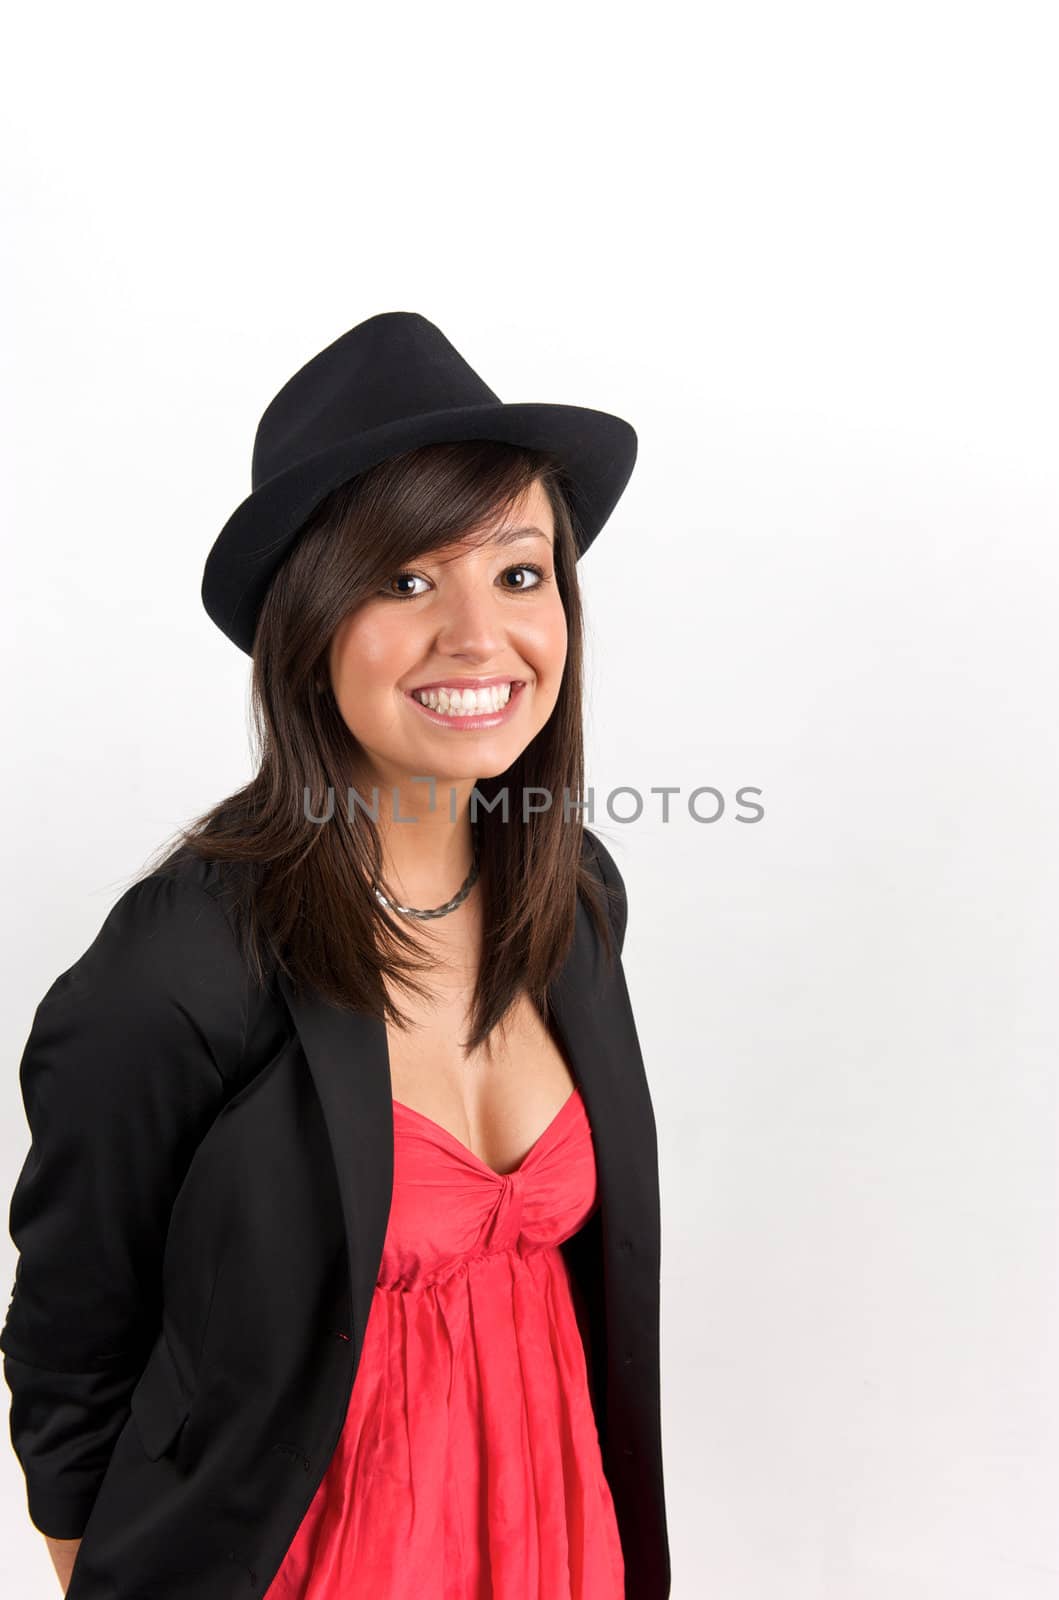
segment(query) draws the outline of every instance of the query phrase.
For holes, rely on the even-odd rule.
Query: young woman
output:
[[[253,492],[227,523],[208,558],[202,595],[211,618],[251,657],[260,760],[251,783],[197,820],[116,902],[94,941],[37,1006],[20,1076],[33,1142],[10,1204],[19,1268],[0,1342],[31,1520],[46,1536],[71,1600],[230,1600],[253,1594],[273,1600],[623,1600],[665,1600],[670,1582],[661,1454],[658,1352],[660,1229],[655,1119],[620,960],[628,907],[620,871],[597,833],[583,826],[582,633],[576,562],[608,517],[633,469],[636,435],[621,419],[580,407],[502,404],[432,323],[412,313],[387,313],[360,324],[300,369],[264,412],[254,445]]]

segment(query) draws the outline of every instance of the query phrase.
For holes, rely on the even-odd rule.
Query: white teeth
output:
[[[511,682],[477,690],[469,688],[416,691],[414,697],[430,709],[452,716],[464,716],[498,712],[510,700]]]

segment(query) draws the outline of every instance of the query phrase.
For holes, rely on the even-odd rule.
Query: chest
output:
[[[518,998],[503,1030],[496,1030],[485,1047],[466,1053],[461,1042],[469,1032],[469,994],[461,991],[439,994],[428,1006],[402,995],[397,1003],[412,1021],[408,1031],[386,1022],[393,1099],[436,1122],[499,1174],[517,1169],[577,1085],[558,1038],[526,993]]]

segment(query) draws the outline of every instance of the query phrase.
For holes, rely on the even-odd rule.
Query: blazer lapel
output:
[[[605,1254],[628,1250],[633,1239],[651,1238],[657,1230],[659,1205],[656,1132],[652,1102],[620,956],[612,967],[605,967],[603,951],[582,901],[578,899],[576,932],[569,956],[548,990],[550,1009],[584,1099],[594,1143]]]
[[[362,1346],[375,1282],[364,1271],[366,1260],[375,1267],[382,1256],[393,1186],[393,1118],[388,1047],[384,1021],[369,1014],[337,1008],[313,992],[296,993],[284,972],[279,974],[279,983],[297,1029],[323,1111],[334,1160],[345,1225],[351,1289],[351,1333],[358,1349]]]

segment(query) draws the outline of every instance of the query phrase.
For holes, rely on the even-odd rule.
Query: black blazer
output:
[[[222,867],[185,855],[124,891],[86,952],[52,985],[36,1010],[19,1077],[33,1142],[10,1201],[10,1229],[20,1257],[0,1344],[11,1397],[10,1436],[26,1477],[29,1518],[52,1537],[82,1537],[68,1600],[240,1600],[266,1591],[324,1474],[345,1419],[386,1233],[393,1178],[393,1120],[387,1034],[382,1020],[296,996],[282,973],[255,984],[236,935]],[[553,1017],[590,1119],[598,1164],[599,1204],[582,1229],[565,1243],[604,1463],[618,1518],[629,1600],[667,1600],[670,1578],[660,1435],[659,1332],[660,1216],[655,1120],[621,962],[609,967],[580,898],[574,943],[549,993]],[[603,842],[585,829],[585,858],[616,894],[610,911],[620,951],[628,912],[623,881]]]

